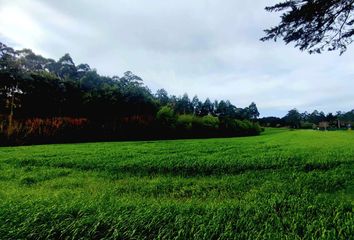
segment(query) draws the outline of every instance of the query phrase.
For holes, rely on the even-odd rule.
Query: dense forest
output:
[[[129,71],[125,72],[122,77],[114,76],[110,77],[100,75],[87,64],[76,65],[70,55],[66,54],[57,61],[39,56],[29,49],[15,50],[0,42],[0,126],[1,144],[18,144],[52,142],[85,141],[135,139],[183,138],[256,135],[260,133],[260,128],[256,120],[259,115],[256,104],[252,103],[247,108],[237,108],[229,101],[212,101],[208,98],[204,101],[200,101],[197,96],[190,99],[188,95],[178,96],[171,96],[163,89],[158,90],[154,95],[141,78]]]
[[[306,113],[300,113],[295,109],[291,110],[284,118],[270,117],[258,119],[259,113],[255,103],[251,103],[248,107],[242,108],[236,107],[229,101],[212,101],[208,98],[203,102],[195,95],[191,100],[187,94],[180,96],[169,95],[166,90],[160,89],[154,94],[143,82],[142,78],[129,71],[125,72],[122,77],[114,76],[103,76],[99,74],[87,64],[76,65],[70,55],[66,54],[57,61],[37,55],[29,49],[16,50],[0,42],[0,144],[5,145],[61,142],[92,141],[135,139],[159,139],[242,136],[257,135],[262,131],[260,126],[269,127],[314,128],[318,127],[345,127],[354,121],[354,110],[346,113],[338,112],[334,115],[316,111],[310,114]]]

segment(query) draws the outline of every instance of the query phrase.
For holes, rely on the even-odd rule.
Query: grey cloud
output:
[[[273,114],[282,115],[292,108],[311,111],[316,108],[326,111],[347,110],[354,108],[352,94],[354,87],[351,83],[354,74],[352,68],[354,61],[351,57],[354,50],[352,46],[341,58],[337,53],[327,53],[320,55],[309,55],[280,42],[259,42],[263,34],[262,30],[277,23],[278,16],[264,12],[264,6],[278,2],[278,0],[260,0],[256,1],[226,0],[221,1],[205,0],[153,0],[149,1],[139,0],[111,0],[105,1],[73,0],[23,0],[1,1],[0,13],[11,10],[15,14],[20,14],[28,21],[21,26],[12,19],[4,19],[4,28],[0,28],[0,40],[10,42],[19,47],[29,47],[49,57],[58,58],[66,52],[71,53],[76,63],[86,62],[103,74],[109,75],[120,74],[126,70],[130,70],[143,77],[147,85],[154,91],[159,88],[165,88],[171,94],[179,95],[186,92],[192,97],[195,93],[202,98],[210,97],[214,99],[229,99],[238,106],[246,106],[252,101],[256,102],[263,115]],[[16,26],[16,30],[11,30],[11,26]],[[35,29],[32,33],[29,28]]]

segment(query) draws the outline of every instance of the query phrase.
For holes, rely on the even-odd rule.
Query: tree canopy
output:
[[[46,133],[50,141],[54,135],[70,138],[74,129],[78,128],[78,123],[90,125],[80,137],[90,132],[95,137],[89,136],[87,140],[107,137],[115,138],[120,137],[133,138],[184,137],[252,135],[260,133],[256,123],[249,124],[249,120],[257,118],[258,109],[253,103],[253,113],[247,108],[237,108],[228,101],[212,101],[208,98],[203,102],[196,96],[191,100],[186,92],[181,96],[170,96],[165,89],[158,90],[155,95],[144,83],[143,79],[130,71],[126,71],[122,76],[102,76],[88,65],[84,63],[76,65],[70,54],[66,54],[57,61],[37,55],[29,49],[16,50],[0,42],[0,142],[7,141],[1,137],[6,132],[6,137],[13,136],[17,140],[21,136],[27,138],[36,132],[40,135]],[[62,133],[64,128],[72,129],[67,133]],[[245,122],[236,122],[237,119]]]
[[[282,12],[280,24],[265,30],[266,36],[260,39],[264,41],[272,39],[276,41],[279,37],[287,43],[294,43],[301,50],[306,50],[310,53],[320,53],[325,50],[331,51],[335,50],[339,50],[341,54],[346,51],[348,45],[353,42],[354,28],[354,0],[288,0],[265,8],[270,12]]]

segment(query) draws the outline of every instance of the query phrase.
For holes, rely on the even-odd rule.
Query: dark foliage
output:
[[[281,22],[276,26],[266,30],[266,36],[261,39],[262,41],[281,38],[287,43],[294,43],[301,50],[307,50],[311,53],[320,53],[324,50],[340,50],[341,54],[347,49],[347,45],[353,42],[354,28],[354,0],[288,0],[266,8],[270,12],[284,12],[281,16]]]
[[[305,112],[301,113],[296,109],[291,109],[283,118],[271,117],[265,117],[258,120],[261,126],[268,127],[285,127],[296,128],[311,129],[315,128],[342,129],[346,129],[354,125],[354,109],[348,112],[343,112],[339,111],[335,114],[330,113],[326,114],[321,111],[315,110],[311,113]]]
[[[16,144],[79,141],[113,140],[122,139],[144,139],[194,137],[209,137],[251,135],[257,134],[257,124],[243,124],[241,128],[225,127],[219,119],[225,118],[255,121],[259,114],[255,103],[244,109],[237,108],[228,101],[213,102],[208,98],[202,103],[196,95],[191,101],[187,93],[180,97],[171,96],[163,89],[159,90],[154,95],[143,83],[143,79],[129,71],[125,72],[122,77],[115,76],[111,77],[100,75],[87,64],[76,65],[70,55],[66,54],[57,61],[40,56],[27,49],[17,51],[0,43],[0,126],[1,144]],[[78,121],[85,122],[84,126],[71,124]],[[170,110],[172,114],[172,119],[167,118]],[[180,125],[181,121],[185,123],[187,127]],[[249,127],[253,130],[248,131],[245,127]]]

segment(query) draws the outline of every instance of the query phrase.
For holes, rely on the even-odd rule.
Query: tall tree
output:
[[[202,109],[203,104],[199,99],[197,95],[196,94],[193,98],[191,103],[192,103],[193,110],[193,114],[197,116],[200,116]]]
[[[46,67],[48,63],[48,60],[45,58],[39,55],[37,55],[30,49],[24,49],[22,50],[16,51],[19,57],[19,60],[24,69],[28,71],[42,71],[46,70]]]
[[[178,100],[176,104],[176,112],[182,114],[189,114],[193,113],[193,106],[189,98],[187,93],[186,93],[181,97],[183,98],[178,99]]]
[[[87,64],[80,64],[76,67],[77,71],[77,78],[79,79],[83,77],[87,72],[91,71],[91,69],[89,65]],[[114,78],[113,76],[112,78]]]
[[[124,76],[119,80],[125,85],[132,85],[141,86],[143,83],[143,79],[138,76],[134,74],[130,71],[126,71],[124,74]]]
[[[219,117],[225,117],[227,113],[227,105],[225,101],[223,100],[222,99],[219,103],[214,105],[215,107],[215,114]]]
[[[58,76],[62,78],[76,79],[77,77],[77,70],[73,60],[69,54],[68,53],[59,59],[58,63]]]
[[[300,127],[301,119],[301,115],[298,111],[297,109],[291,109],[284,118],[285,122],[291,126],[293,128],[298,128]]]
[[[320,53],[324,50],[340,50],[341,55],[347,49],[347,45],[353,42],[354,28],[354,0],[287,0],[265,9],[270,12],[283,12],[280,23],[276,26],[269,29],[265,30],[266,36],[261,39],[263,41],[272,39],[276,40],[281,37],[287,43],[294,43],[301,50],[307,50],[311,53]]]
[[[250,119],[255,120],[259,117],[260,114],[255,103],[253,101],[249,106],[248,108]]]
[[[207,98],[203,104],[201,114],[203,116],[210,115],[208,114],[213,114],[214,112],[214,106],[212,102],[211,102],[209,98]]]
[[[157,91],[155,95],[160,104],[163,106],[167,105],[169,101],[169,99],[167,91],[164,89],[161,89],[157,90]]]
[[[21,104],[19,100],[19,96],[22,92],[19,87],[19,79],[26,77],[25,73],[18,58],[18,53],[13,49],[0,42],[0,101],[2,108],[7,110],[8,118],[8,134],[10,135],[12,131],[13,127],[13,121],[15,109],[19,107]]]

